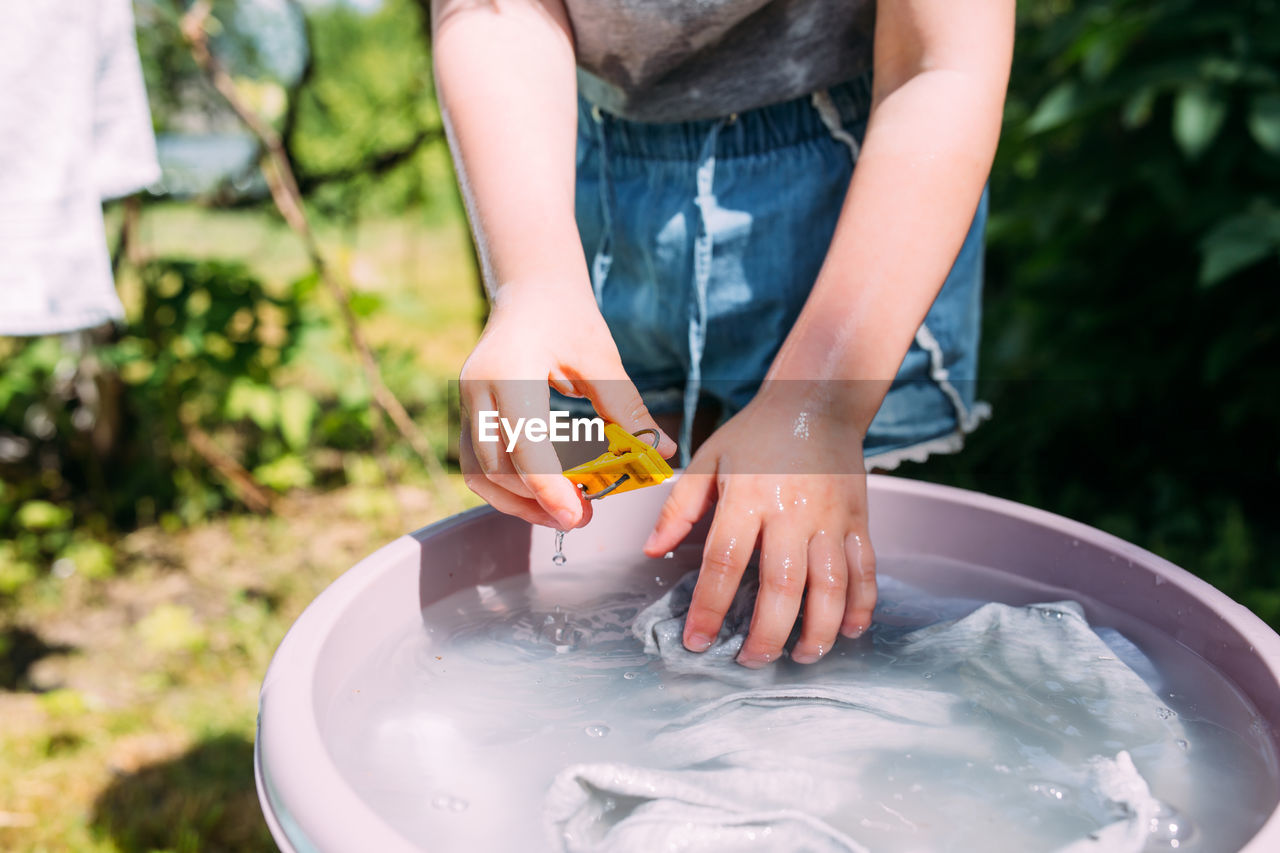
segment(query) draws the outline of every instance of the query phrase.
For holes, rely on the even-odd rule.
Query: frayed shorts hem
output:
[[[902,447],[882,450],[874,450],[868,453],[864,450],[864,463],[867,470],[894,471],[904,462],[924,463],[931,456],[935,454],[945,455],[959,452],[963,449],[965,437],[993,415],[991,408],[986,402],[978,402],[970,409],[966,422],[949,433]]]

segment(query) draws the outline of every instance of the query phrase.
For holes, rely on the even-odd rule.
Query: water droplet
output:
[[[638,677],[640,673],[635,671],[628,671],[623,674],[623,678],[628,680],[632,680]]]
[[[674,552],[670,551],[669,551],[664,554],[664,559],[673,559],[674,557]]]
[[[555,536],[555,553],[552,558],[552,562],[557,566],[562,566],[568,561],[563,552],[563,543],[566,531],[558,530]]]
[[[441,810],[447,810],[457,812],[465,811],[470,804],[466,800],[448,795],[441,795],[434,798],[431,803],[434,808]]]
[[[1160,719],[1167,720],[1177,715],[1173,710],[1166,707],[1161,707],[1156,710],[1157,715]]]
[[[1189,749],[1189,741],[1180,738],[1175,740],[1175,743],[1181,750],[1186,751]]]
[[[923,672],[922,677],[926,679],[931,679],[934,677],[934,673],[930,672]]]
[[[593,724],[585,727],[584,731],[589,737],[600,738],[607,736],[611,730],[609,726],[602,724]]]

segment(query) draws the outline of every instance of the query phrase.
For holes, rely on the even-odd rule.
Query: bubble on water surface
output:
[[[1177,849],[1181,847],[1190,839],[1194,832],[1191,822],[1174,807],[1166,803],[1161,802],[1155,816],[1151,818],[1148,828],[1151,839],[1155,846]]]
[[[567,614],[557,605],[553,612],[546,614],[543,618],[539,633],[539,638],[555,647],[557,653],[564,653],[573,650],[582,636],[582,632],[575,628],[570,622]]]
[[[465,811],[469,805],[467,800],[449,795],[438,795],[430,802],[435,809],[457,812]]]
[[[1043,781],[1029,783],[1028,787],[1033,792],[1041,795],[1050,800],[1057,801],[1062,801],[1069,798],[1069,790],[1062,786],[1051,782]]]

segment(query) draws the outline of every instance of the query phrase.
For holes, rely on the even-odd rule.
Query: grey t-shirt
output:
[[[854,78],[871,68],[875,0],[565,0],[575,35],[579,90],[586,99],[606,111],[636,121],[663,122],[718,117],[784,101]]]

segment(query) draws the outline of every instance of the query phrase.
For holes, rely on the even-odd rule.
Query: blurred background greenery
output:
[[[424,1],[216,0],[204,28],[240,99],[280,135],[324,258],[393,390],[450,473],[440,476],[382,415],[335,301],[304,242],[280,219],[258,165],[265,154],[198,67],[180,29],[181,3],[137,0],[139,38],[164,168],[163,180],[140,198],[108,209],[108,229],[129,321],[113,333],[0,342],[0,849],[47,850],[271,850],[257,811],[249,765],[258,683],[276,643],[307,602],[335,576],[382,542],[471,502],[450,463],[446,390],[479,331],[484,306],[432,89]],[[1096,0],[1023,1],[1004,137],[992,177],[982,394],[997,412],[962,452],[899,473],[979,489],[1061,513],[1120,535],[1187,567],[1280,626],[1280,529],[1274,492],[1280,465],[1280,21],[1273,0]]]

